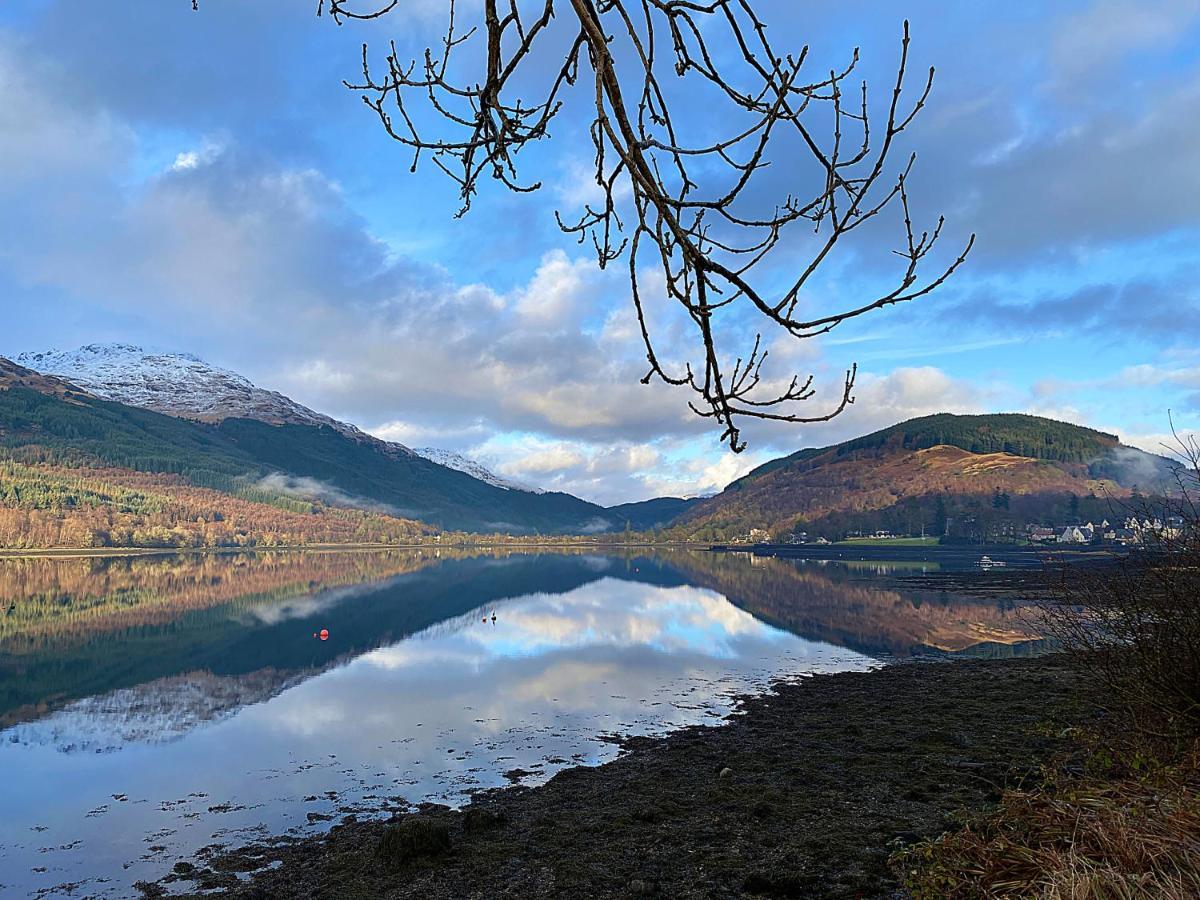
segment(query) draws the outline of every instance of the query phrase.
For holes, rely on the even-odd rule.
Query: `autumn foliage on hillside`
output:
[[[195,548],[295,546],[354,543],[395,544],[412,542],[433,531],[425,524],[378,513],[255,492],[243,497],[194,486],[181,476],[138,472],[122,468],[68,466],[53,462],[36,464],[0,458],[0,549],[65,548]]]
[[[1200,573],[1200,442],[1195,435],[1176,435],[1176,490],[1156,501],[1142,500],[1132,509],[1145,523],[1140,550],[1093,569],[1065,568],[1042,608],[1043,625],[1062,645],[1102,699],[1103,709],[1062,734],[1073,736],[1075,745],[1019,789],[1005,791],[995,812],[966,823],[966,827],[902,850],[892,861],[914,898],[1145,898],[1187,900],[1200,896]]]
[[[1095,477],[1083,463],[1042,460],[1005,453],[973,453],[957,447],[942,445],[913,451],[902,447],[862,448],[843,454],[834,450],[767,472],[689,510],[677,530],[713,540],[734,537],[752,528],[765,528],[778,533],[800,527],[832,537],[851,529],[887,528],[912,533],[924,526],[940,534],[946,518],[987,511],[998,494],[1032,521],[1052,517],[1074,497],[1128,498],[1130,490],[1109,479]]]

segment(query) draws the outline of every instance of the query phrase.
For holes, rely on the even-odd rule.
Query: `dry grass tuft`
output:
[[[1008,791],[995,813],[963,830],[912,846],[893,857],[894,866],[915,898],[1042,898],[1046,900],[1192,900],[1200,896],[1200,742],[1181,762],[1170,767],[1145,767],[1116,774],[1055,777],[1035,789]]]

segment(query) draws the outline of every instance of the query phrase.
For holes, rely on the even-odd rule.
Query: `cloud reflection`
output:
[[[606,577],[565,594],[533,594],[505,604],[495,623],[479,621],[493,612],[486,608],[434,626],[406,641],[370,652],[361,658],[361,663],[393,669],[452,660],[481,666],[499,657],[521,657],[592,646],[645,646],[664,653],[696,653],[719,659],[737,655],[736,640],[744,635],[767,641],[784,640],[785,634],[758,621],[713,591],[689,586],[664,588]]]

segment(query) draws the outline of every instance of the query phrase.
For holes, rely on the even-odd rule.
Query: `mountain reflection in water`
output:
[[[582,553],[461,555],[387,551],[53,560],[0,560],[0,590],[8,613],[0,623],[0,766],[22,777],[8,780],[0,801],[0,888],[27,894],[61,882],[90,879],[86,892],[123,896],[136,878],[161,876],[176,858],[205,846],[312,828],[346,814],[376,814],[429,798],[460,803],[470,790],[503,784],[505,771],[523,770],[534,784],[567,764],[601,762],[616,752],[604,735],[656,733],[686,724],[721,721],[738,694],[762,689],[777,677],[870,667],[878,657],[1016,646],[1034,639],[1007,605],[899,591],[872,573],[787,560],[687,551],[599,556]]]

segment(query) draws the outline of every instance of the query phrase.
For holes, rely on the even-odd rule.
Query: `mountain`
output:
[[[397,442],[381,441],[352,425],[317,412],[280,393],[260,388],[238,373],[209,364],[193,354],[156,351],[127,343],[91,344],[72,351],[53,350],[21,353],[15,360],[22,367],[66,380],[100,398],[179,417],[217,424],[231,418],[251,419],[274,425],[301,425],[330,428],[357,442],[373,444],[393,456],[418,455],[433,462],[464,473],[495,487],[539,493],[544,491],[499,476],[476,461],[450,451],[433,448],[411,449]]]
[[[911,420],[831,447],[805,449],[760,466],[712,498],[700,501],[685,511],[675,524],[681,535],[720,540],[746,536],[751,529],[762,529],[778,536],[797,530],[833,538],[851,531],[889,530],[898,533],[915,533],[923,529],[970,538],[1035,521],[1054,525],[1071,518],[1113,518],[1115,502],[1129,497],[1134,490],[1153,491],[1172,474],[1169,460],[1121,444],[1117,436],[1079,426],[1023,414],[965,416],[941,414]]]
[[[614,522],[616,528],[623,528],[627,525],[631,530],[640,531],[657,529],[669,526],[700,501],[696,499],[687,499],[671,497],[664,497],[618,505],[608,509],[607,514]]]
[[[301,522],[287,521],[286,534],[342,534],[353,525],[377,534],[402,534],[409,519],[444,529],[480,532],[570,534],[667,529],[672,537],[717,541],[745,537],[757,529],[779,537],[798,530],[834,539],[853,532],[929,533],[967,541],[1012,534],[1029,523],[1053,525],[1120,516],[1115,505],[1137,490],[1151,494],[1172,471],[1168,460],[1121,444],[1116,435],[1029,415],[926,416],[829,447],[808,448],[766,463],[710,498],[660,498],[607,509],[564,493],[542,491],[502,478],[471,459],[430,447],[417,451],[372,436],[187,354],[154,353],[128,345],[91,345],[76,351],[21,354],[17,362],[0,361],[0,448],[60,466],[86,464],[183,479],[189,485],[302,513],[306,506],[359,510],[384,518],[356,526],[344,517],[313,532]],[[167,490],[164,482],[105,477],[88,496],[140,489]],[[37,492],[47,503],[72,491],[65,469]],[[242,520],[260,528],[263,516],[246,508]],[[212,510],[212,497],[196,495],[195,503]],[[144,498],[126,501],[142,511],[151,503]]]
[[[82,461],[139,472],[181,476],[194,486],[232,493],[251,491],[267,496],[284,496],[344,507],[357,507],[454,530],[571,533],[609,530],[613,526],[602,507],[562,493],[537,494],[499,488],[412,454],[399,454],[383,441],[359,441],[326,425],[272,424],[249,418],[228,418],[214,424],[175,417],[82,394],[63,397],[59,381],[50,381],[53,393],[19,385],[0,392],[0,447],[60,464]]]
[[[374,440],[353,426],[318,413],[281,394],[259,388],[239,374],[209,364],[191,354],[158,352],[127,344],[91,344],[72,351],[53,350],[21,353],[14,360],[18,365],[65,380],[84,389],[96,397],[173,416],[214,423],[230,418],[246,418],[277,425],[289,424],[328,427],[355,440]]]
[[[327,498],[302,499],[267,484],[268,470],[222,437],[213,427],[100,400],[56,378],[42,376],[0,358],[0,548],[94,547],[215,547],[350,543],[413,543],[434,531],[428,525],[370,509],[327,502]]]
[[[24,354],[25,360],[69,374],[69,379],[40,374],[23,365],[0,359],[4,390],[0,394],[0,448],[36,448],[58,465],[80,459],[136,472],[181,476],[196,487],[258,497],[299,499],[337,507],[353,507],[404,519],[414,519],[446,529],[482,532],[584,534],[620,529],[625,525],[600,506],[560,492],[537,493],[458,470],[471,467],[465,459],[454,468],[428,459],[398,444],[382,441],[251,384],[242,377],[181,354],[152,354],[126,345],[95,345],[73,353]],[[154,406],[157,410],[117,401],[118,397]]]
[[[202,453],[197,466],[162,447],[173,472],[198,469],[202,485],[219,485],[245,467],[269,489],[289,495],[373,509],[458,530],[493,532],[592,533],[625,529],[644,530],[667,525],[692,503],[665,497],[608,509],[564,493],[545,491],[498,475],[478,462],[450,451],[433,448],[413,449],[369,435],[353,426],[312,410],[279,393],[262,389],[237,373],[210,364],[191,354],[154,351],[130,344],[93,344],[71,351],[25,352],[9,365],[32,376],[52,376],[60,394],[70,392],[206,425],[229,443],[238,463],[222,462],[216,483],[212,477],[212,462]],[[172,440],[192,440],[172,431]],[[159,465],[142,458],[138,465]],[[87,452],[98,453],[94,441]]]
[[[436,448],[415,448],[412,452],[440,465],[462,472],[493,486],[508,490],[524,491],[536,494],[545,494],[544,490],[500,476],[477,461],[453,452]]]

